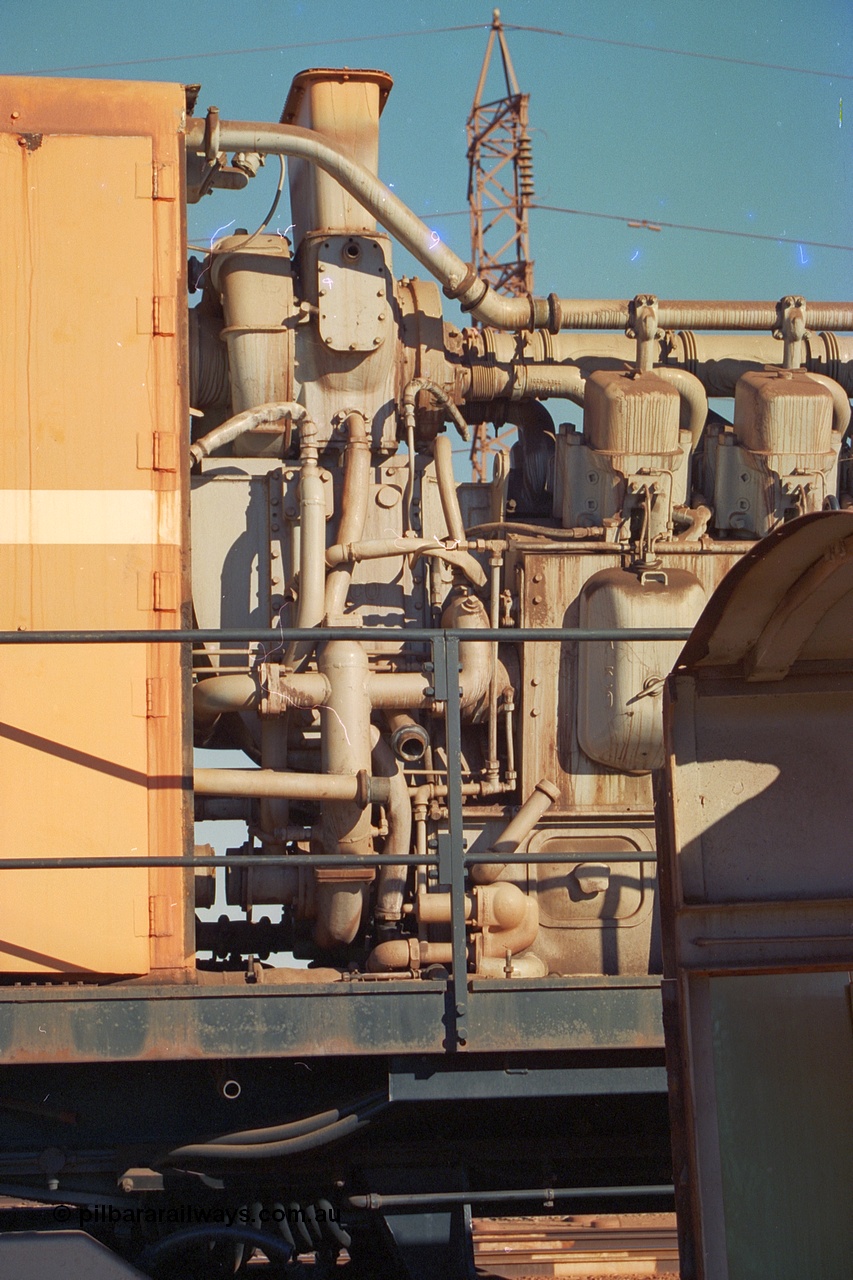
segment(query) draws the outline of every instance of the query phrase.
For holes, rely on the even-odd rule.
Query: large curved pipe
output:
[[[205,1145],[217,1146],[226,1145],[255,1145],[290,1139],[327,1128],[347,1115],[365,1110],[381,1102],[385,1102],[386,1098],[384,1092],[376,1092],[343,1106],[278,1125],[229,1133],[208,1139]]]
[[[505,297],[495,292],[475,271],[447,246],[370,171],[322,135],[293,125],[218,120],[210,117],[211,124],[201,119],[187,121],[186,144],[190,151],[228,151],[286,155],[310,161],[328,173],[384,227],[443,285],[446,296],[454,298],[480,322],[501,329],[625,329],[632,315],[628,300],[578,300],[557,298]],[[661,301],[657,305],[660,328],[771,329],[777,325],[777,302],[732,302]],[[853,329],[853,304],[815,302],[808,304],[808,324],[813,329]]]
[[[353,1134],[370,1122],[371,1116],[389,1104],[381,1102],[362,1112],[353,1114],[325,1127],[300,1136],[273,1142],[254,1144],[224,1144],[202,1143],[186,1145],[170,1152],[159,1164],[174,1164],[199,1159],[265,1160],[283,1157],[314,1149]]]

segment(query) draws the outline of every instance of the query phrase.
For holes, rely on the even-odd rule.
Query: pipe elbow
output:
[[[367,967],[369,972],[377,973],[398,971],[416,967],[411,950],[412,941],[417,947],[417,940],[393,939],[379,944],[372,950],[368,958]],[[419,961],[418,955],[414,960]]]
[[[514,955],[529,948],[535,940],[539,929],[538,904],[534,898],[524,893],[518,886],[508,883],[502,883],[491,886],[481,886],[477,895],[498,890],[488,907],[489,917],[494,923],[487,923],[482,932],[482,955],[488,957],[504,957],[507,951]],[[515,890],[511,896],[507,890]]]
[[[221,715],[228,712],[255,710],[258,704],[259,688],[255,678],[245,673],[214,676],[198,681],[193,688],[193,716],[197,724],[210,725]]]
[[[666,367],[655,367],[652,372],[658,377],[674,386],[678,392],[681,399],[680,428],[690,430],[692,450],[696,449],[707,419],[708,411],[707,396],[700,380],[686,370]]]
[[[481,705],[488,692],[491,674],[491,649],[488,641],[465,640],[460,645],[460,671],[459,680],[461,695],[461,709],[468,715],[476,715],[481,709]],[[482,602],[474,596],[462,596],[452,601],[445,610],[442,619],[442,627],[454,629],[488,629],[489,620]]]
[[[808,376],[813,381],[827,388],[832,396],[833,404],[833,418],[832,431],[843,438],[849,427],[851,419],[851,407],[849,398],[843,387],[835,380],[825,375],[810,372]]]

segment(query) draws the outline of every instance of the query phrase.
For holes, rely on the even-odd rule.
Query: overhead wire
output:
[[[489,29],[486,23],[473,23],[452,26],[344,37],[197,53],[146,58],[41,69],[26,74],[54,74],[62,72],[92,70],[274,52],[307,48]],[[672,48],[529,25],[504,23],[504,29],[683,57],[834,79],[853,79],[853,74],[825,71]],[[676,223],[654,219],[654,227],[758,240],[851,252],[853,245],[816,241],[798,237]],[[621,222],[627,224],[641,221],[646,228],[651,220],[639,220],[635,217],[542,204],[534,202],[527,207],[554,213]],[[470,209],[428,213],[429,218],[469,216]],[[265,220],[267,225],[278,200]],[[250,239],[261,233],[263,225]]]
[[[489,24],[477,23],[454,26],[345,37],[335,37],[327,39],[287,43],[272,45],[154,57],[41,69],[22,73],[6,73],[38,75],[74,71],[110,69],[110,68],[248,55],[336,45],[360,43],[386,39],[397,39],[423,35],[453,33],[475,30],[487,30]]]
[[[549,212],[618,222],[647,230],[662,228],[766,241],[853,252],[853,245],[816,241],[805,238],[703,226],[663,221],[659,219],[640,219],[635,215],[621,215],[532,202],[526,207]],[[426,213],[419,215],[423,220],[464,216],[469,216],[471,209],[460,209]]]
[[[371,42],[471,31],[488,31],[492,24],[479,22],[452,26],[370,34],[242,48],[123,60],[37,69],[29,71],[4,73],[38,75],[106,69],[278,52],[308,48]],[[667,47],[528,25],[504,23],[502,29],[544,35],[582,42],[717,62],[726,64],[841,80],[853,80],[853,74],[779,64]]]
[[[832,79],[853,80],[853,74],[826,71],[810,68],[797,67],[760,61],[645,44],[546,28],[504,23],[503,27],[506,32],[511,30],[542,34],[574,40],[658,53],[675,56],[688,57],[749,67],[809,75]]]

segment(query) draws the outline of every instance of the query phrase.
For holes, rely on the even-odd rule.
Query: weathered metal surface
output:
[[[4,629],[175,627],[187,620],[185,565],[185,342],[178,312],[183,295],[183,94],[178,86],[30,80],[4,79],[0,155],[2,183],[0,284],[7,314],[0,336],[0,396],[6,417],[0,461],[0,568],[5,583],[0,622]],[[185,678],[180,650],[153,646],[66,649],[61,682],[56,682],[54,649],[3,650],[1,771],[3,777],[4,857],[62,845],[68,853],[150,852],[150,869],[66,873],[59,890],[44,896],[23,871],[11,873],[0,914],[0,967],[5,973],[132,974],[183,967],[190,957],[191,917],[186,872],[156,868],[156,855],[182,850],[187,823],[187,797],[182,784],[186,729]]]
[[[853,1178],[853,1041],[850,1034],[853,884],[846,829],[846,800],[853,778],[845,742],[853,709],[853,513],[833,512],[805,516],[767,537],[731,572],[710,602],[668,681],[665,726],[669,751],[659,826],[665,973],[672,984],[672,1024],[667,1026],[677,1185],[690,1189],[681,1206],[688,1237],[684,1246],[702,1280],[737,1280],[761,1272],[788,1280],[808,1273],[839,1280],[848,1275],[853,1239],[848,1190]]]
[[[312,1056],[425,1052],[443,1053],[447,1046],[447,985],[442,982],[343,983],[317,987],[200,988],[18,988],[7,991],[0,1003],[0,1051],[5,1062],[79,1062],[157,1059]],[[545,979],[535,984],[493,984],[491,989],[476,989],[468,996],[468,1050],[658,1048],[662,1045],[659,986],[654,979],[613,982]]]
[[[650,775],[633,775],[610,769],[604,771],[587,757],[578,743],[579,655],[574,643],[537,645],[526,654],[520,711],[522,742],[522,790],[526,795],[542,776],[553,778],[561,790],[560,809],[580,816],[609,814],[623,821],[626,814],[648,816],[653,812]],[[550,627],[580,627],[582,591],[593,576],[608,568],[619,568],[624,560],[619,548],[602,545],[596,554],[571,554],[527,546],[519,549],[515,558],[522,628],[536,628],[542,637]],[[727,546],[722,554],[659,547],[657,553],[664,571],[670,568],[692,572],[708,596],[729,568],[745,555],[745,547]],[[660,706],[660,696],[651,699]]]
[[[429,1057],[392,1059],[389,1074],[389,1096],[392,1101],[430,1101],[460,1099],[531,1098],[657,1093],[666,1093],[666,1073],[662,1065],[583,1066],[563,1056],[559,1066],[522,1065],[504,1058],[505,1066],[485,1068],[471,1063],[469,1058],[453,1057],[441,1060]]]

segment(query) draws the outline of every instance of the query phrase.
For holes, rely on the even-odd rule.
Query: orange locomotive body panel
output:
[[[4,587],[0,601],[0,628],[8,630],[174,628],[181,625],[187,595],[185,566],[187,393],[180,307],[183,303],[183,92],[175,85],[19,79],[3,81],[0,91],[0,243],[0,294],[5,298],[0,331],[0,562]],[[151,868],[4,871],[0,899],[0,972],[32,975],[103,976],[184,973],[193,952],[185,869],[157,868],[157,856],[188,852],[186,715],[179,645],[98,644],[3,647],[0,683],[0,791],[4,823],[0,858],[150,856]]]

